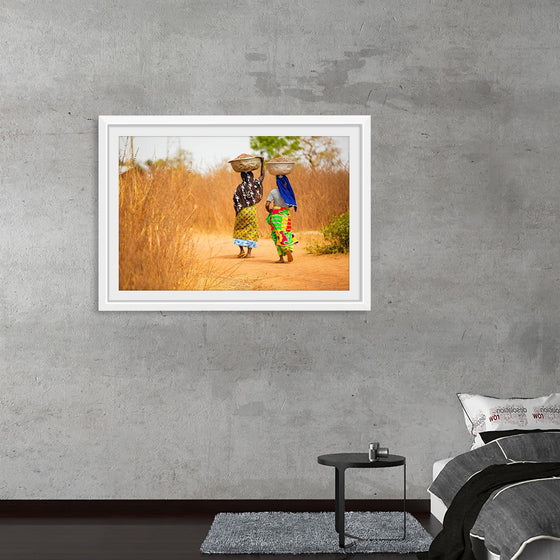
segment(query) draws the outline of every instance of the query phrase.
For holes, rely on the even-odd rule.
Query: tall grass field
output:
[[[232,253],[236,252],[232,236],[235,213],[233,207],[233,195],[242,178],[227,165],[219,166],[203,174],[195,172],[184,166],[162,166],[146,169],[132,168],[119,176],[119,290],[200,290],[215,289],[219,280],[208,260],[197,249],[197,239],[206,234],[219,235],[232,240]],[[291,212],[294,232],[318,231],[324,228],[332,218],[349,210],[349,171],[343,167],[312,169],[299,164],[289,176],[298,204],[298,212]],[[260,232],[265,240],[270,235],[264,201],[276,185],[275,176],[266,174],[265,178],[263,199],[257,206]]]

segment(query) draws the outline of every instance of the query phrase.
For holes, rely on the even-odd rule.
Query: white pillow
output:
[[[536,398],[515,398],[505,399],[462,393],[457,394],[463,408],[465,422],[469,431],[475,438],[473,448],[484,444],[478,434],[484,431],[516,430],[551,429],[560,428],[560,393],[551,393],[550,395]]]

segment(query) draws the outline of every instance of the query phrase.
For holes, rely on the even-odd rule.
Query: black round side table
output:
[[[335,527],[339,537],[339,547],[345,548],[345,533],[344,529],[345,519],[345,469],[350,468],[386,468],[390,467],[403,466],[403,540],[406,539],[406,458],[399,455],[390,455],[378,458],[374,461],[369,461],[369,453],[337,453],[333,454],[322,455],[317,458],[318,463],[323,465],[335,467]]]

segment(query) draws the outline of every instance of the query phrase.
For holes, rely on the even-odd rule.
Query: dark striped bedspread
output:
[[[524,544],[540,536],[555,537],[560,541],[560,478],[549,479],[531,480],[507,486],[493,493],[483,506],[471,531],[471,535],[484,539],[486,547],[504,559],[512,559]]]
[[[525,475],[518,480],[511,479],[499,484],[502,471],[506,477],[507,469],[494,468],[487,498],[483,500],[470,525],[471,534],[485,540],[486,547],[504,560],[514,558],[525,543],[540,537],[545,537],[560,540],[560,472],[546,473],[547,465],[560,462],[560,433],[547,433],[543,432],[518,435],[500,438],[482,447],[455,457],[445,467],[430,487],[430,492],[442,500],[448,508],[464,490],[492,466],[522,464]],[[459,510],[464,509],[466,503]]]

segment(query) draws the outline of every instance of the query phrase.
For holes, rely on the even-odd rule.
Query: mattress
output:
[[[430,506],[431,514],[441,523],[443,523],[443,519],[447,510],[447,508],[441,499],[434,495],[433,493],[429,492],[430,496]],[[435,480],[440,473],[444,467],[453,457],[442,459],[436,461],[433,465],[433,474],[432,480]]]

